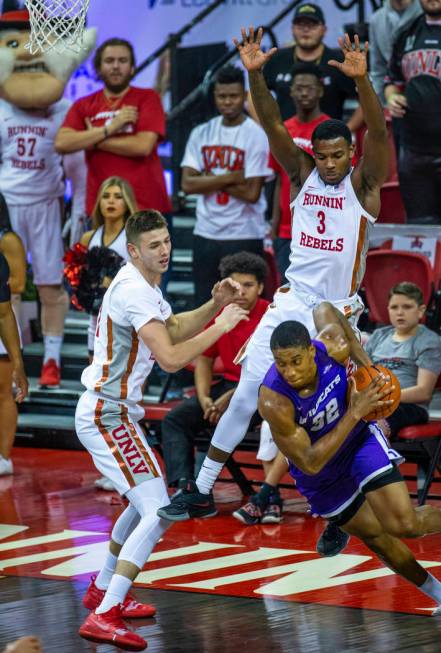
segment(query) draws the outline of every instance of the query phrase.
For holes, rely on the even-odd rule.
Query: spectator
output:
[[[29,13],[25,11],[6,11],[0,17],[0,55],[9,65],[3,64],[0,94],[0,187],[8,206],[12,228],[20,237],[32,261],[33,280],[37,288],[41,306],[41,329],[43,336],[43,361],[39,382],[42,387],[59,387],[61,375],[60,362],[65,318],[68,308],[68,297],[62,285],[63,271],[63,243],[62,238],[63,202],[66,176],[70,178],[72,185],[71,237],[79,229],[83,217],[86,178],[83,153],[62,157],[55,151],[54,144],[57,132],[64,120],[70,104],[62,95],[71,73],[87,57],[95,42],[94,30],[85,30],[83,46],[78,54],[67,50],[61,58],[37,52],[32,56],[26,46],[30,38]],[[26,74],[22,74],[25,61]]]
[[[94,257],[102,260],[108,249],[118,255],[120,267],[128,260],[127,244],[124,226],[128,217],[137,211],[137,207],[132,188],[125,180],[116,176],[107,179],[101,184],[92,216],[93,222],[93,229],[83,234],[80,243],[89,249],[89,253],[93,248],[99,248]],[[100,286],[91,298],[93,305],[89,320],[88,333],[88,341],[89,363],[92,363],[97,317],[101,303],[100,299],[110,284],[113,277],[105,275]]]
[[[92,215],[99,187],[104,180],[117,174],[126,179],[133,188],[138,206],[142,209],[154,209],[165,213],[171,210],[167,194],[163,172],[157,152],[157,143],[165,136],[165,119],[159,96],[154,90],[138,88],[130,85],[135,66],[135,54],[130,42],[118,38],[113,38],[104,42],[96,51],[94,59],[95,70],[104,85],[104,89],[76,101],[70,109],[56,139],[56,148],[61,153],[85,150],[88,172],[86,208],[88,215]]]
[[[265,213],[266,203],[262,189],[265,179],[271,172],[268,167],[269,148],[267,138],[262,128],[244,114],[245,91],[243,70],[228,64],[217,73],[214,91],[215,104],[220,115],[197,127],[191,132],[182,163],[182,189],[187,193],[198,194],[193,250],[193,271],[197,301],[202,303],[210,298],[211,288],[217,279],[220,260],[226,255],[245,250],[263,255],[263,239],[266,233]]]
[[[20,340],[15,317],[11,306],[10,297],[10,291],[8,283],[9,275],[9,267],[6,258],[0,252],[0,340],[4,345],[8,355],[12,371],[11,380],[17,387],[15,399],[19,403],[26,397],[28,390],[28,384],[24,369],[20,348]],[[2,447],[0,450],[0,475],[12,473],[12,464],[9,458],[2,457],[5,452],[9,456],[10,443],[7,441],[1,443]],[[4,397],[2,398],[3,412],[0,416],[2,420],[2,426],[5,422],[10,424],[14,418],[11,412],[10,400],[8,395],[8,400]]]
[[[236,302],[249,312],[248,321],[242,321],[230,332],[225,334],[211,347],[198,357],[195,370],[196,396],[186,399],[166,416],[162,424],[162,443],[168,486],[177,486],[179,482],[194,478],[194,438],[201,430],[217,423],[229,403],[240,376],[240,367],[234,363],[235,357],[254,330],[268,306],[268,302],[260,297],[263,290],[267,270],[265,262],[257,255],[246,252],[240,252],[223,258],[220,267],[221,278],[230,277],[241,285],[240,299]],[[212,386],[214,361],[219,355],[224,369],[222,380]]]
[[[300,63],[313,63],[320,66],[322,70],[322,78],[324,89],[320,104],[321,110],[333,118],[342,120],[345,99],[358,98],[354,82],[336,69],[328,64],[329,60],[342,61],[341,50],[328,48],[323,42],[327,30],[322,9],[318,5],[307,3],[298,6],[295,11],[292,23],[292,32],[295,45],[284,48],[280,48],[264,68],[264,75],[268,88],[274,92],[280,109],[283,121],[291,118],[296,111],[291,92],[293,65]],[[357,108],[350,118],[347,125],[353,134],[363,123],[361,108]],[[251,115],[257,120],[257,116],[249,93],[248,106]]]
[[[2,436],[0,440],[0,475],[13,474],[13,465],[10,456],[15,436],[17,423],[17,409],[13,393],[13,376],[14,370],[13,361],[8,354],[6,346],[0,340],[0,420]],[[17,319],[17,312],[19,308],[20,296],[25,287],[26,277],[26,260],[25,251],[21,239],[11,229],[8,210],[4,197],[0,193],[0,252],[6,260],[9,268],[9,288],[11,295],[11,304]]]
[[[370,77],[375,90],[384,105],[385,101],[384,94],[384,80],[388,71],[388,65],[391,58],[394,39],[403,26],[412,21],[423,12],[419,0],[385,0],[384,5],[371,15],[369,25],[369,37]]]
[[[388,311],[391,325],[376,330],[369,339],[365,348],[373,363],[381,363],[393,371],[401,384],[401,401],[395,412],[385,420],[389,428],[391,441],[396,439],[398,431],[406,426],[426,423],[428,419],[428,408],[438,376],[441,372],[441,340],[439,336],[420,323],[426,309],[420,288],[411,282],[402,282],[391,289],[389,293]]]
[[[323,86],[321,78],[321,69],[314,63],[296,64],[292,70],[292,78],[291,95],[294,101],[297,114],[283,123],[296,144],[304,151],[313,156],[311,137],[316,126],[330,117],[326,114],[322,113],[320,109],[320,100],[323,95]],[[270,154],[270,167],[278,174],[273,204],[272,234],[277,265],[282,278],[289,264],[291,238],[291,225],[292,219],[290,205],[297,195],[299,188],[299,180],[289,178],[285,171],[274,156]]]
[[[401,195],[405,206],[408,222],[423,224],[441,223],[441,79],[439,69],[439,60],[441,56],[441,0],[420,0],[424,13],[401,31],[395,41],[385,88],[385,96],[391,116],[403,119],[400,131],[400,149],[398,167]]]

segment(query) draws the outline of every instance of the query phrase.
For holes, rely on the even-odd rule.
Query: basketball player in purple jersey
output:
[[[399,538],[414,538],[441,531],[441,510],[425,505],[416,509],[412,506],[406,485],[396,465],[398,454],[390,448],[376,423],[362,420],[371,410],[391,403],[382,387],[383,381],[377,378],[363,391],[357,392],[353,383],[349,384],[344,363],[349,356],[359,363],[361,349],[348,322],[330,303],[324,302],[314,310],[313,315],[318,335],[312,342],[307,327],[296,321],[281,322],[272,333],[270,344],[275,362],[266,373],[259,391],[259,412],[268,421],[275,443],[288,458],[291,477],[295,479],[297,488],[308,500],[312,512],[334,522],[347,533],[358,537],[392,570],[414,584],[437,603],[433,613],[441,616],[441,583],[419,564],[410,550]]]

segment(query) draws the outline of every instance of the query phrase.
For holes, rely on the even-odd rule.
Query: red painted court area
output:
[[[412,586],[389,571],[359,542],[353,538],[344,553],[334,558],[322,559],[315,553],[315,544],[325,522],[311,517],[303,500],[293,491],[285,492],[286,508],[284,521],[279,525],[243,526],[230,515],[239,504],[239,491],[231,484],[217,484],[215,492],[220,514],[215,518],[185,522],[173,525],[159,544],[137,582],[141,587],[263,599],[269,597],[276,600],[427,615],[431,615],[434,604]],[[123,505],[117,495],[95,490],[92,484],[97,475],[88,455],[82,452],[24,449],[14,450],[15,476],[0,478],[0,572],[4,577],[0,584],[9,576],[25,576],[48,580],[87,580],[100,566],[112,526]],[[441,580],[441,535],[408,542],[420,562]]]

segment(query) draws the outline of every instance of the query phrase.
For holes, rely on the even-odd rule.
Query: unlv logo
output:
[[[245,151],[234,146],[212,145],[209,146],[202,146],[202,152],[203,162],[205,171],[208,172],[214,169],[226,169],[231,171],[244,169],[244,165]]]

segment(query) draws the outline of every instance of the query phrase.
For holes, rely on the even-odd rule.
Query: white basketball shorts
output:
[[[80,398],[77,407],[75,417],[75,425],[78,438],[91,455],[95,466],[102,475],[109,478],[120,494],[124,495],[127,491],[145,482],[155,478],[162,478],[160,468],[139,424],[130,417],[128,408],[125,404],[104,399],[92,392],[86,390]]]
[[[275,328],[284,321],[293,320],[303,323],[308,330],[312,337],[317,334],[313,319],[313,309],[324,300],[313,295],[307,294],[288,286],[283,286],[275,293],[274,298],[258,325],[238,362],[244,362],[241,375],[250,380],[262,379],[274,361],[270,347],[270,339]],[[353,329],[357,331],[356,324],[364,306],[358,295],[354,295],[353,297],[330,302],[347,317]]]
[[[63,245],[61,235],[61,211],[62,203],[60,198],[56,198],[30,205],[8,205],[12,229],[21,237],[26,251],[30,255],[35,285],[57,285],[62,282],[63,274]]]

